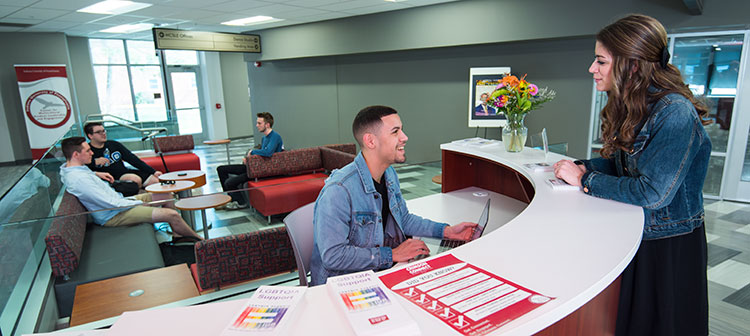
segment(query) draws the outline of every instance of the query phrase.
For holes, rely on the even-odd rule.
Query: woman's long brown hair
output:
[[[648,105],[671,93],[678,93],[690,100],[695,107],[704,124],[711,123],[705,119],[708,115],[708,108],[693,96],[687,85],[683,81],[680,71],[673,65],[666,63],[662,67],[662,57],[667,47],[667,35],[663,26],[654,18],[634,13],[603,28],[596,36],[597,41],[613,55],[612,66],[613,85],[608,94],[608,101],[601,112],[603,148],[600,153],[602,157],[608,158],[618,149],[630,151],[634,142],[637,130],[636,129],[649,114]],[[650,85],[656,88],[656,92],[649,92]]]

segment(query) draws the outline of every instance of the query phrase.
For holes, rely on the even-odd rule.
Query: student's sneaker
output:
[[[248,205],[246,204],[240,204],[236,201],[233,201],[226,204],[225,207],[226,210],[235,210],[244,209],[248,207]]]

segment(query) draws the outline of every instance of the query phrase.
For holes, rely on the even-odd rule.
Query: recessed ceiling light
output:
[[[140,23],[136,24],[129,24],[121,25],[105,29],[99,32],[106,33],[132,33],[147,30],[152,28],[154,24],[148,23]]]
[[[278,19],[268,16],[254,16],[251,17],[224,22],[220,23],[224,25],[239,26],[245,26],[264,23],[268,23],[273,22],[282,21],[282,19]]]
[[[152,6],[152,4],[146,3],[142,3],[130,1],[116,0],[106,0],[100,2],[81,9],[77,10],[77,12],[81,12],[97,14],[107,14],[114,15],[121,14],[141,9]]]

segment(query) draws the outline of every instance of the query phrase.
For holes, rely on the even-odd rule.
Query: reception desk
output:
[[[487,197],[493,198],[488,231],[479,239],[450,251],[456,257],[509,280],[555,299],[494,331],[491,335],[606,335],[613,331],[619,291],[619,276],[633,257],[640,243],[643,219],[642,208],[588,196],[578,191],[554,191],[544,181],[552,176],[551,172],[534,173],[526,170],[522,164],[545,161],[552,163],[564,157],[550,153],[547,158],[540,151],[528,149],[521,153],[509,154],[500,146],[477,148],[445,143],[441,147],[443,154],[443,193],[408,201],[410,212],[454,224],[460,221],[476,221]],[[197,306],[127,313],[110,330],[109,335],[126,335],[141,332],[193,335],[219,334],[244,303],[236,300]],[[325,285],[308,288],[296,321],[289,330],[290,335],[354,335],[347,322],[330,300]],[[398,301],[417,322],[423,335],[458,335],[453,330],[412,304],[397,296]],[[163,323],[178,318],[181,323]]]

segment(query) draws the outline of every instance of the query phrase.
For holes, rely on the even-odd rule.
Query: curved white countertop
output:
[[[546,160],[542,151],[526,148],[522,153],[507,153],[501,145],[479,148],[444,143],[440,149],[472,155],[502,164],[523,174],[534,185],[535,195],[528,205],[502,195],[488,192],[493,199],[489,227],[493,230],[477,240],[450,251],[456,257],[528,288],[557,298],[495,331],[490,335],[529,335],[540,331],[578,309],[610,285],[622,272],[633,257],[641,241],[643,212],[639,207],[593,197],[578,191],[551,190],[544,179],[554,177],[552,172],[529,172],[522,164],[544,162],[553,163],[565,157],[551,152]],[[477,221],[485,200],[471,195],[479,188],[468,188],[448,193],[432,195],[406,202],[411,212],[431,219],[455,224],[460,221]],[[321,333],[347,335],[352,334],[345,320],[330,302],[324,286],[310,287],[305,299],[306,307],[294,329],[294,335],[307,335]],[[394,295],[418,323],[424,335],[457,334],[454,330],[402,298]]]
[[[528,205],[506,196],[488,191],[488,196],[477,197],[472,193],[483,190],[473,187],[406,201],[411,212],[436,220],[454,224],[460,221],[476,221],[484,204],[484,197],[492,197],[489,229],[495,229],[479,239],[450,251],[456,257],[518,284],[556,299],[497,329],[490,335],[531,335],[544,329],[573,312],[596,296],[611,284],[626,267],[636,252],[641,240],[643,217],[642,208],[588,196],[579,191],[555,191],[545,183],[545,179],[553,177],[551,172],[529,172],[522,165],[526,163],[543,162],[553,163],[564,157],[550,153],[545,161],[542,151],[526,148],[522,153],[508,153],[499,145],[477,148],[445,143],[440,149],[472,155],[510,167],[526,176],[535,188],[535,195]],[[129,335],[128,328],[142,328],[150,319],[152,328],[162,324],[168,314],[179,313],[180,317],[197,323],[186,323],[183,328],[170,323],[170,331],[193,335],[215,334],[227,325],[244,301],[236,300],[189,307],[142,312],[139,323],[118,323],[109,331],[113,335]],[[354,335],[343,314],[332,304],[325,286],[309,287],[296,320],[288,331],[289,335]],[[419,325],[423,335],[458,335],[458,333],[434,317],[397,295],[393,295]],[[390,272],[404,266],[395,266]]]

